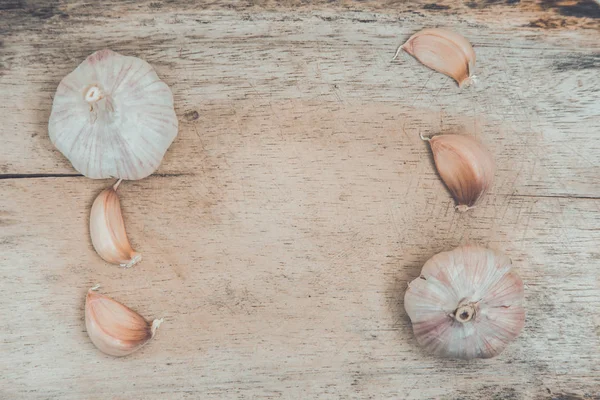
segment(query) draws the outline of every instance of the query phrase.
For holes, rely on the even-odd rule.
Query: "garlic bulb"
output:
[[[525,314],[523,306],[523,282],[511,265],[510,259],[504,255],[486,248],[465,246],[435,255],[424,264],[420,277],[410,283],[405,295],[405,308],[412,322],[414,332],[418,342],[429,351],[440,356],[465,359],[494,357],[518,336],[524,325]]]
[[[92,54],[60,82],[55,95],[48,128],[51,141],[71,162],[75,169],[89,178],[118,178],[132,180],[141,179],[153,173],[158,167],[165,153],[177,134],[178,122],[173,106],[173,97],[168,86],[160,80],[154,70],[147,62],[135,57],[124,56],[110,50],[101,50]]]
[[[130,267],[141,261],[142,256],[133,250],[126,233],[120,205],[119,197],[116,192],[122,180],[119,180],[116,184],[102,191],[97,197],[93,203],[90,215],[90,234],[93,245],[96,251],[105,261],[125,267]]]
[[[402,49],[419,60],[423,64],[456,80],[459,87],[472,82],[476,58],[475,53],[469,41],[461,35],[455,32],[444,29],[436,28],[431,29],[424,29],[411,36],[408,41],[399,47],[394,58],[394,60]]]
[[[462,212],[474,207],[479,200],[492,185],[494,180],[495,166],[492,156],[482,144],[470,136],[458,135],[438,135],[429,139],[423,138],[429,142],[433,153],[436,167],[442,179],[458,204],[456,208]]]
[[[133,353],[154,337],[156,331],[164,319],[156,319],[151,323],[126,306],[110,298],[96,292],[99,286],[89,289],[86,297],[85,312],[86,329],[89,336],[96,347],[106,354],[119,357]]]

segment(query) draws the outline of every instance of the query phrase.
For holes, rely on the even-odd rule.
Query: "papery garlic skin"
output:
[[[491,153],[478,141],[470,136],[460,135],[439,135],[427,140],[431,147],[436,167],[443,181],[450,191],[457,203],[457,209],[464,212],[474,207],[485,193],[490,189],[494,182],[495,164]]]
[[[472,80],[474,72],[476,58],[475,53],[469,41],[461,35],[457,33],[446,29],[436,28],[431,28],[422,30],[413,35],[399,48],[397,54],[402,49],[419,60],[423,64],[456,80],[459,86],[468,85]]]
[[[446,252],[439,253],[427,261],[422,269],[420,277],[411,282],[406,292],[404,305],[413,325],[413,330],[419,344],[431,353],[444,357],[466,359],[495,357],[519,335],[524,325],[525,318],[523,282],[512,266],[509,258],[499,252],[479,247],[465,246]]]
[[[158,168],[165,153],[177,134],[178,123],[173,104],[173,96],[168,86],[160,80],[151,66],[145,61],[135,57],[124,56],[110,50],[101,50],[92,54],[60,82],[55,95],[48,128],[51,141],[71,162],[75,169],[89,178],[120,178],[130,180],[141,179],[151,174]]]
[[[128,239],[123,220],[119,197],[116,191],[122,180],[119,180],[116,184],[102,191],[95,200],[92,206],[90,214],[90,234],[93,246],[98,254],[107,262],[125,267],[130,267],[141,261],[142,256],[133,249]]]
[[[152,339],[163,320],[158,318],[151,323],[134,311],[122,304],[108,297],[96,292],[98,285],[87,292],[85,307],[85,315],[86,329],[90,338],[96,347],[104,353],[109,355],[118,357],[125,356],[134,352]]]

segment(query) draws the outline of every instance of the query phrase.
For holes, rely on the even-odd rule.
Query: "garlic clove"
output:
[[[101,50],[92,54],[60,82],[54,97],[51,115],[48,124],[48,130],[51,141],[70,161],[75,169],[89,178],[121,178],[129,180],[141,179],[153,173],[159,166],[165,153],[178,133],[178,121],[175,113],[172,93],[168,86],[160,80],[153,68],[145,61],[135,57],[125,56],[109,50]]]
[[[476,58],[475,53],[469,41],[461,35],[455,32],[439,28],[424,29],[411,36],[408,41],[399,47],[394,58],[396,58],[400,50],[402,49],[419,60],[423,64],[456,80],[460,87],[468,84],[472,81]]]
[[[479,200],[491,187],[494,181],[495,165],[490,152],[478,141],[470,136],[458,135],[438,135],[426,140],[430,143],[436,167],[443,181],[458,204],[456,208],[462,212],[474,207]]]
[[[443,357],[468,359],[495,357],[512,341],[518,336],[524,326],[525,314],[523,306],[523,281],[513,269],[510,260],[505,255],[485,248],[466,246],[435,255],[425,263],[421,272],[421,276],[410,283],[405,296],[405,308],[411,320],[418,343],[430,352]]]
[[[98,195],[93,204],[90,215],[90,234],[93,245],[96,251],[105,261],[125,267],[130,267],[141,261],[142,257],[139,253],[135,252],[132,247],[127,236],[122,215],[119,198],[116,191],[122,180],[119,180],[116,184],[104,190]]]
[[[100,287],[97,286],[88,290],[85,306],[85,317],[87,333],[96,347],[106,354],[118,357],[125,356],[136,351],[153,338],[163,319],[156,319],[151,323],[140,315],[124,305],[108,297],[95,292]]]

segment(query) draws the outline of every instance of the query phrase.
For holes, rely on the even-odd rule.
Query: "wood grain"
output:
[[[2,306],[0,399],[122,399],[319,398],[394,399],[600,399],[600,230],[600,74],[599,13],[594,2],[470,2],[460,5],[449,2],[249,2],[125,2],[96,7],[84,2],[49,2],[41,6],[9,1],[0,5],[0,191],[0,302]],[[93,198],[111,182],[81,178],[48,140],[47,123],[57,82],[93,51],[105,47],[148,60],[173,91],[181,130],[156,174],[144,180],[124,183],[119,190],[130,238],[145,260],[130,271],[106,264],[93,252],[86,223]],[[404,290],[430,256],[464,243],[479,243],[509,254],[526,283],[527,319],[523,335],[496,359],[467,362],[435,359],[419,350],[403,307]],[[452,200],[435,172],[427,145],[418,137],[442,132],[475,135],[491,149],[499,166],[495,186],[479,207],[466,214],[454,213]],[[86,290],[98,282],[108,294],[150,318],[164,317],[166,321],[151,344],[127,358],[115,359],[97,352],[84,331],[83,303]],[[478,85],[460,91],[448,77],[432,72],[405,54],[391,63],[397,45],[423,26],[451,26],[472,40],[478,56]]]

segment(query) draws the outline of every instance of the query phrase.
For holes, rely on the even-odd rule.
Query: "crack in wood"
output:
[[[600,196],[589,196],[567,195],[536,195],[516,194],[507,194],[506,196],[514,197],[537,198],[554,198],[573,199],[596,200],[600,200]]]
[[[30,174],[0,174],[0,180],[15,179],[23,179],[46,178],[84,177],[82,174],[70,173],[32,173]],[[171,177],[188,176],[192,176],[195,174],[185,173],[161,173],[152,175],[150,176],[163,177]],[[117,179],[115,178],[105,178],[108,179]]]
[[[0,174],[0,180],[7,179],[20,179],[43,178],[50,178],[71,177],[80,177],[84,175],[80,174],[72,174],[50,173],[33,173],[31,174]]]

